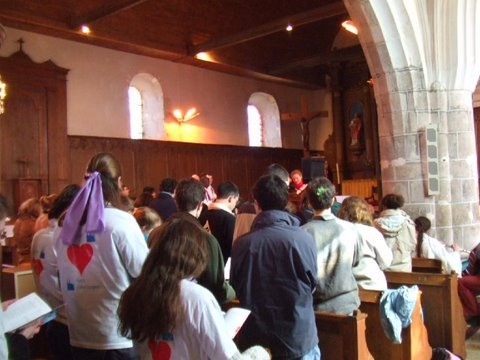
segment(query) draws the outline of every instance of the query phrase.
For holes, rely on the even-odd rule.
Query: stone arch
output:
[[[144,133],[143,138],[145,139],[160,140],[165,138],[164,113],[164,100],[162,87],[157,79],[153,76],[147,73],[138,73],[132,79],[129,85],[138,89],[141,94],[143,102],[143,123]]]
[[[267,147],[282,147],[280,119],[280,115],[277,103],[274,97],[269,94],[261,92],[255,92],[249,97],[248,105],[254,105],[258,110],[262,118],[263,124],[263,144]]]
[[[433,218],[436,235],[448,243],[455,241],[470,249],[478,242],[477,235],[480,229],[478,202],[478,178],[471,97],[480,73],[480,2],[471,0],[398,0],[394,1],[354,0],[343,0],[352,19],[359,27],[359,39],[365,54],[374,82],[374,90],[377,107],[383,193],[400,192],[406,197],[406,210],[414,217],[418,215],[428,215]],[[440,186],[440,194],[433,196],[427,192],[426,182],[425,157],[422,147],[422,134],[429,123],[438,126],[438,151]]]

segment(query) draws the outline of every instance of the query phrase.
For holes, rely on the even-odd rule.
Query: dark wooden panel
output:
[[[148,185],[157,187],[163,177],[171,177],[181,179],[203,171],[209,171],[214,177],[214,185],[229,180],[237,184],[243,198],[249,198],[251,188],[260,175],[264,172],[265,167],[273,162],[279,163],[291,170],[291,164],[300,164],[302,154],[301,150],[294,150],[218,145],[208,145],[160,141],[100,138],[94,137],[69,136],[68,139],[71,156],[70,165],[70,182],[80,182],[83,178],[86,164],[95,153],[103,151],[111,152],[121,162],[123,173],[122,178],[129,187],[133,196],[142,191],[143,187]]]
[[[66,98],[66,77],[68,70],[62,68],[49,61],[40,64],[33,61],[21,50],[6,58],[0,57],[0,72],[8,87],[8,95],[5,102],[5,111],[0,124],[2,136],[0,140],[0,159],[1,178],[0,191],[11,199],[13,195],[12,180],[20,178],[33,178],[41,180],[41,194],[57,191],[67,183],[69,158],[67,143]]]

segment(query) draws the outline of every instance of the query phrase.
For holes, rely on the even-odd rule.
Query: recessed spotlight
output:
[[[358,34],[358,30],[354,23],[350,20],[346,20],[348,21],[341,22],[343,23],[341,24],[344,29],[356,35]]]
[[[195,55],[195,59],[196,58],[200,60],[211,62],[213,62],[213,59],[208,53],[204,52],[200,52]]]
[[[82,33],[87,35],[91,33],[91,32],[90,28],[86,25],[82,25],[81,27],[81,31]]]
[[[293,30],[293,26],[290,24],[288,24],[286,28],[286,32],[287,31],[289,32]]]

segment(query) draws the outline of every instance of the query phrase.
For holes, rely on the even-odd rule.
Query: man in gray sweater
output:
[[[326,177],[319,177],[310,181],[307,192],[308,199],[314,210],[314,216],[311,221],[301,227],[312,235],[316,242],[317,250],[317,264],[318,268],[317,279],[317,289],[314,295],[315,310],[345,314],[350,314],[359,307],[360,303],[357,284],[353,274],[353,267],[358,264],[360,253],[360,236],[352,224],[336,217],[331,211],[331,207],[334,201],[335,191],[334,185]]]

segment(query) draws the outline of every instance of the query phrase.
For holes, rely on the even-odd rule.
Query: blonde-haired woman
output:
[[[342,204],[338,216],[343,219],[353,223],[361,237],[361,256],[358,265],[353,268],[354,275],[358,286],[363,289],[383,291],[387,289],[387,283],[383,270],[389,267],[393,258],[392,253],[385,241],[383,236],[373,225],[373,220],[370,205],[364,200],[358,197],[353,196],[345,199]]]

